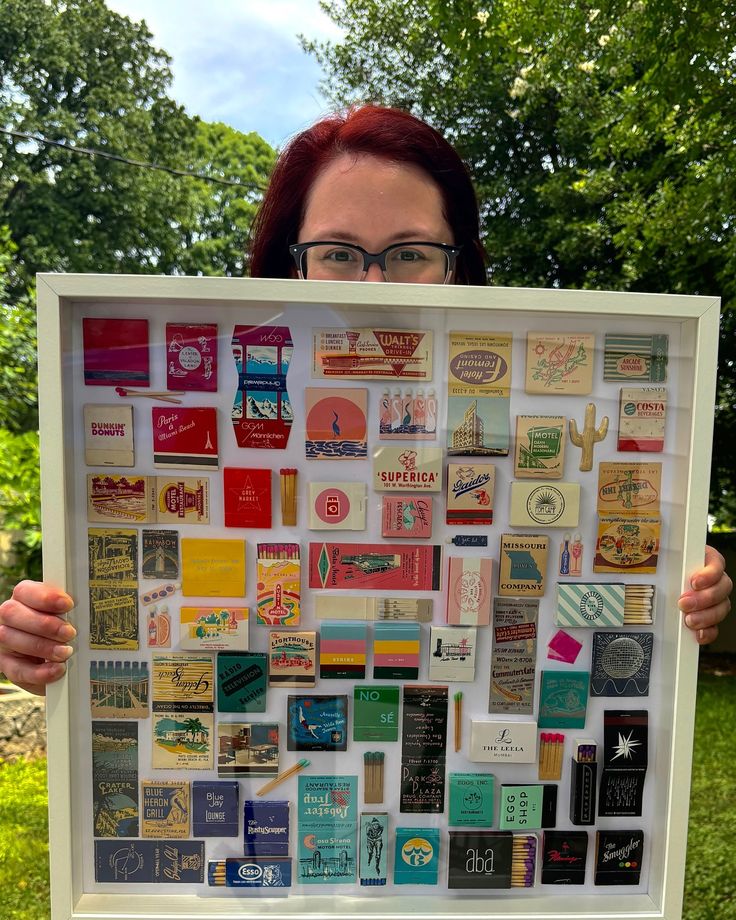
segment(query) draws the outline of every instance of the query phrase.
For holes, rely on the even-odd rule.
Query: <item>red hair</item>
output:
[[[461,284],[486,284],[485,257],[479,238],[479,218],[477,201],[468,170],[453,147],[432,127],[409,113],[396,109],[370,105],[349,109],[346,114],[333,114],[321,120],[292,139],[279,157],[253,227],[250,267],[251,277],[284,278],[293,277],[293,264],[287,246],[297,241],[309,191],[319,172],[326,164],[344,153],[372,155],[422,168],[434,181],[441,192],[445,219],[453,231],[454,243],[462,248],[456,264],[455,281]]]

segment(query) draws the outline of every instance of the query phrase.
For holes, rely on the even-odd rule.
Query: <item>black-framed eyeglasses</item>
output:
[[[401,283],[425,283],[444,284],[449,281],[461,247],[441,243],[422,241],[410,241],[393,244],[378,253],[371,253],[359,246],[338,241],[313,241],[290,245],[289,250],[295,262],[299,276],[303,279],[361,281],[365,278],[371,265],[378,264],[386,281]]]

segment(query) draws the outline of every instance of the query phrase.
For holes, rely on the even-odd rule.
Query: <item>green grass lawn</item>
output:
[[[736,676],[717,676],[701,673],[698,684],[693,772],[692,779],[684,908],[683,917],[687,920],[736,920],[736,861],[734,857],[733,830],[736,817],[736,739],[733,728],[736,723]]]
[[[48,827],[47,816],[46,764],[45,759],[29,762],[21,761],[0,767],[0,902],[3,906],[0,915],[5,920],[45,920],[49,917]]]
[[[736,760],[736,736],[731,729],[736,723],[736,676],[720,677],[704,674],[699,679],[687,870],[685,885],[685,920],[736,920],[736,862],[733,856],[733,823],[736,818],[734,767]],[[2,920],[47,920],[49,913],[48,884],[46,794],[46,762],[41,760],[30,763],[20,762],[0,767],[0,899]]]

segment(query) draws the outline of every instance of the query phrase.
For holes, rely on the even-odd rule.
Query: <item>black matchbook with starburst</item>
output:
[[[643,793],[648,761],[648,712],[644,710],[605,710],[604,715],[604,756],[598,804],[598,817],[641,816]]]

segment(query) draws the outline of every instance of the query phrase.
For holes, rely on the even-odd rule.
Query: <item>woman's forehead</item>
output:
[[[387,241],[424,238],[446,242],[452,234],[444,215],[443,201],[439,186],[428,173],[413,164],[400,163],[371,155],[343,154],[327,164],[316,177],[307,197],[299,240],[336,238],[366,244],[360,240],[392,238]]]

